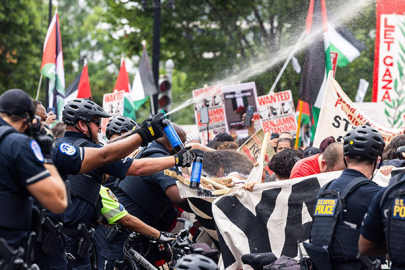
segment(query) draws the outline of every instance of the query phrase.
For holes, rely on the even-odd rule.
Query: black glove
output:
[[[192,164],[195,157],[195,154],[190,151],[188,151],[192,148],[190,146],[184,148],[174,155],[175,159],[175,166],[178,167],[190,167]]]
[[[143,121],[140,128],[139,128],[132,132],[137,133],[141,136],[142,140],[142,146],[147,146],[149,142],[151,142],[163,136],[162,123],[162,118],[158,113],[153,119],[149,118]]]
[[[54,138],[50,136],[44,134],[40,134],[40,135],[35,136],[35,140],[39,145],[41,148],[42,153],[44,158],[44,163],[51,164],[53,164],[52,160],[51,151],[53,146],[54,140]]]
[[[174,233],[172,233],[161,231],[160,234],[159,238],[155,240],[157,240],[157,242],[164,243],[170,242],[174,240],[176,236]]]

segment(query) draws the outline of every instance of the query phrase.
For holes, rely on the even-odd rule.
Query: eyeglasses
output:
[[[101,120],[92,120],[94,121],[90,121],[98,126],[100,126]]]

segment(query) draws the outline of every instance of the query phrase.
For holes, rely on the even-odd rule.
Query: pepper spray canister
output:
[[[163,130],[167,137],[171,145],[175,150],[177,152],[178,152],[184,148],[184,146],[177,133],[174,129],[171,123],[168,119],[164,119],[162,122],[164,127],[163,126]]]
[[[196,156],[194,160],[191,175],[190,179],[190,183],[189,187],[192,189],[196,189],[199,188],[200,181],[201,177],[202,170],[203,156],[203,152],[199,150],[192,150],[196,155]]]

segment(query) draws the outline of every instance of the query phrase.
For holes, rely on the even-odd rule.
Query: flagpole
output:
[[[41,72],[40,81],[39,79],[39,84],[36,96],[36,100],[38,100],[39,96],[40,89],[42,82],[43,75]]]
[[[294,54],[299,44],[301,43],[305,36],[306,32],[304,30],[297,42],[294,46],[288,57],[285,62],[277,77],[272,86],[269,92],[269,94],[273,93],[274,90],[285,70],[287,66]]]
[[[45,100],[45,104],[46,108],[49,107],[49,78],[46,78],[46,85]],[[48,28],[51,23],[52,19],[52,0],[49,0],[49,6],[48,23]]]
[[[299,108],[299,113],[298,124],[296,136],[295,144],[294,148],[297,149],[298,149],[299,139],[301,125],[302,115],[303,105],[303,101],[301,100],[299,100],[300,105]]]

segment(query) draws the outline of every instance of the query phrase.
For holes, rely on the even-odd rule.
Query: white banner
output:
[[[321,186],[338,177],[342,171],[338,172],[324,173],[296,179],[272,182],[255,186],[252,192],[240,188],[231,195],[216,199],[212,204],[212,213],[218,229],[218,237],[224,264],[222,269],[237,270],[244,268],[241,259],[242,255],[250,253],[273,252],[277,257],[284,255],[291,257],[298,257],[297,241],[301,242],[308,240],[317,193]],[[378,172],[374,178],[375,182],[382,186],[387,186],[389,178]]]
[[[404,133],[405,128],[399,129],[394,129],[386,128],[374,122],[350,100],[333,77],[329,75],[322,105],[316,133],[313,146],[318,148],[322,140],[329,136],[334,136],[338,142],[342,142],[345,135],[353,126],[363,125],[367,123],[371,126],[379,130],[387,144],[393,136]]]
[[[365,96],[369,85],[369,84],[370,83],[363,79],[360,79],[358,90],[355,98],[355,102],[359,103],[363,102]]]

